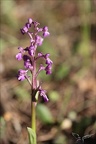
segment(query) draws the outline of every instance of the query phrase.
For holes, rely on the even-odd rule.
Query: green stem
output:
[[[35,107],[36,103],[37,102],[32,102],[31,105],[31,126],[35,133],[36,133],[36,111],[35,113],[36,109],[36,105]]]
[[[31,99],[31,127],[34,132],[35,136],[34,137],[34,144],[37,144],[36,139],[36,102],[33,102]]]

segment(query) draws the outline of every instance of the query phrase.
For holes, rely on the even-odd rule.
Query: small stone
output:
[[[72,126],[72,121],[70,119],[66,118],[62,121],[61,125],[61,129],[64,130],[70,129]]]

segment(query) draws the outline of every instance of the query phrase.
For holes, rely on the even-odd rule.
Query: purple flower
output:
[[[26,52],[25,51],[22,47],[18,47],[19,51],[22,53]]]
[[[46,25],[43,29],[43,36],[46,37],[50,35],[50,33],[48,31],[48,27]]]
[[[51,59],[49,58],[50,54],[49,53],[44,56],[46,60],[46,64],[47,64],[50,65],[48,64],[52,65],[53,63]]]
[[[28,23],[27,22],[25,26],[27,27],[27,31],[25,32],[28,32],[28,30],[31,26],[32,25]]]
[[[42,37],[37,35],[35,38],[35,42],[37,46],[41,46],[43,41],[43,38]]]
[[[41,89],[39,89],[39,95],[43,97],[45,102],[47,102],[49,100],[46,94],[46,91]]]
[[[18,47],[18,48],[20,52],[16,55],[16,59],[20,61],[20,59],[21,61],[23,57],[23,53],[26,51],[21,47]]]
[[[21,59],[22,61],[22,53],[19,52],[16,56],[16,59],[20,61]]]
[[[52,65],[53,61],[52,63],[52,60],[49,58],[46,59],[46,64],[51,65]]]
[[[32,67],[32,63],[30,57],[26,55],[24,55],[23,58],[24,62],[24,66],[26,69],[30,69],[31,68],[32,70],[33,65]]]
[[[48,31],[48,27],[46,26],[44,26],[43,29],[44,32]]]
[[[26,79],[26,75],[28,70],[24,70],[20,69],[18,72],[17,79],[20,81],[24,81],[22,80]]]
[[[45,54],[45,55],[40,52],[39,54],[38,52],[38,57],[37,58],[43,57],[46,61],[46,64],[53,64],[52,60],[49,58],[50,54],[49,53]]]
[[[32,20],[33,21],[30,17],[28,20],[29,25],[30,24],[32,24]]]
[[[35,46],[33,46],[31,45],[28,49],[28,51],[29,55],[34,56],[35,52]]]
[[[51,68],[52,70],[52,65],[53,63],[51,59],[49,58],[50,54],[46,53],[48,54],[45,54],[45,55],[40,52],[39,54],[38,52],[38,56],[37,59],[42,57],[43,58],[46,60],[46,64],[47,64],[46,68],[42,69],[46,71],[46,74],[51,74],[52,73]]]
[[[46,74],[50,75],[52,73],[51,68],[52,70],[52,65],[47,65],[45,69],[46,73]]]
[[[29,18],[27,23],[25,25],[27,28],[28,30],[30,28],[32,23],[32,19],[30,18]],[[26,32],[28,32],[27,30]]]
[[[37,28],[38,33],[39,32],[42,32],[43,30],[43,28]]]
[[[24,34],[28,32],[28,30],[27,26],[25,26],[21,29],[21,33]]]

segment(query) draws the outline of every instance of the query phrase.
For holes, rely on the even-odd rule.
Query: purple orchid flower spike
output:
[[[44,28],[39,28],[40,24],[40,23],[32,20],[34,19],[29,18],[27,22],[23,27],[23,28],[20,29],[22,34],[27,34],[29,36],[30,40],[30,44],[29,46],[25,48],[19,47],[19,52],[16,56],[16,58],[18,61],[23,60],[24,62],[24,66],[25,70],[20,69],[18,72],[17,80],[22,81],[26,79],[27,79],[31,86],[32,92],[34,91],[33,98],[34,96],[33,100],[35,100],[35,96],[37,92],[39,92],[39,96],[43,97],[43,98],[47,103],[48,99],[46,93],[47,92],[40,87],[42,86],[37,84],[38,82],[37,78],[39,74],[43,69],[48,75],[52,73],[52,65],[53,63],[51,59],[49,58],[50,54],[44,54],[41,52],[37,54],[36,52],[37,48],[43,44],[44,38],[50,35],[49,31],[47,26],[42,27]],[[37,67],[36,65],[38,60],[40,59],[43,58],[42,61],[42,62],[38,68]],[[32,80],[30,80],[30,77],[28,75],[28,70],[32,75]],[[31,27],[35,29],[31,32]],[[38,33],[42,33],[42,37],[41,34]],[[44,63],[45,60],[45,65]],[[33,27],[32,26],[33,24]]]

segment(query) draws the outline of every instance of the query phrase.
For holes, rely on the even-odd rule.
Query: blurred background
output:
[[[42,81],[42,87],[47,90],[47,94],[50,99],[48,103],[44,103],[41,98],[40,102],[37,107],[37,136],[38,144],[74,144],[76,140],[72,135],[72,132],[78,133],[81,136],[88,134],[94,134],[96,131],[96,64],[96,0],[0,0],[1,13],[0,16],[0,32],[1,36],[0,41],[0,63],[1,85],[0,117],[0,140],[1,144],[28,144],[27,126],[31,127],[30,126],[31,120],[31,113],[30,106],[31,108],[30,95],[31,92],[29,84],[28,85],[27,81],[22,82],[18,82],[16,77],[18,69],[23,68],[22,62],[18,62],[15,58],[15,56],[18,52],[18,46],[25,47],[29,45],[29,40],[27,36],[20,33],[20,28],[22,28],[27,21],[27,19],[31,17],[34,20],[40,22],[42,28],[45,24],[49,28],[50,36],[44,40],[42,47],[37,48],[44,53],[50,53],[52,59],[54,63],[53,66],[52,75],[48,76],[42,72],[40,75],[39,80]],[[94,135],[93,137],[85,141],[85,143],[90,144],[95,144],[96,139]]]

